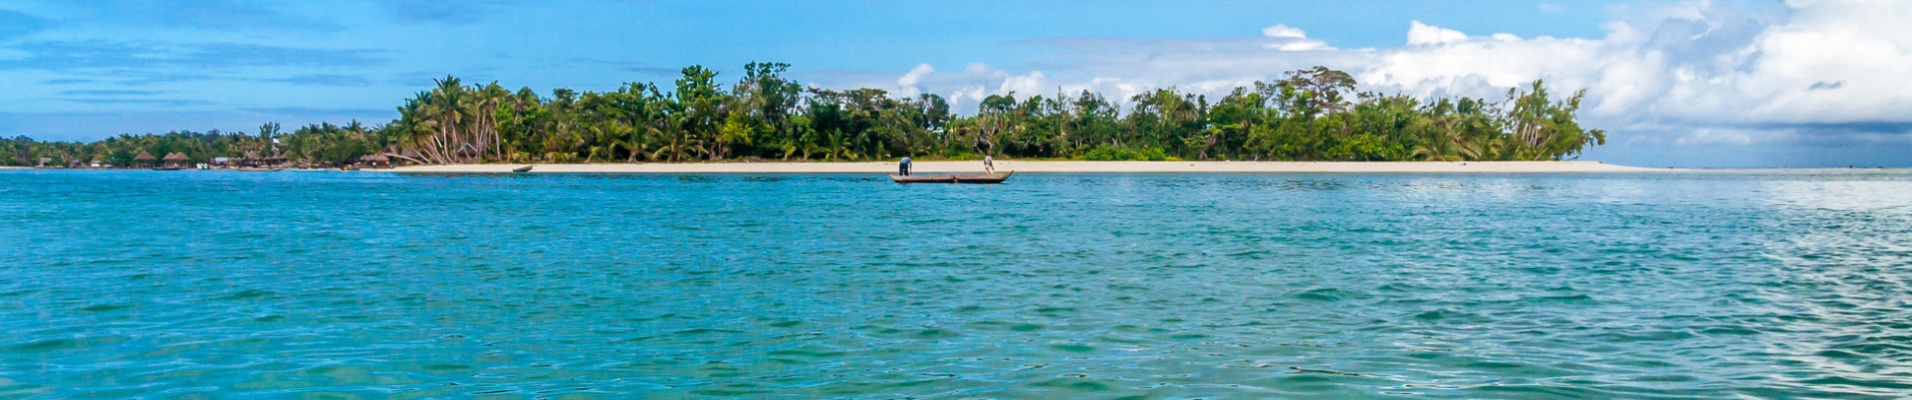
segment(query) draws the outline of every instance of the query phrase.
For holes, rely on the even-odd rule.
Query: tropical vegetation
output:
[[[949,100],[937,95],[897,96],[880,89],[829,89],[807,86],[785,76],[788,64],[749,63],[734,84],[722,85],[716,72],[699,66],[686,67],[671,84],[629,83],[612,91],[596,92],[558,88],[546,95],[525,87],[512,92],[496,82],[472,85],[449,75],[403,102],[397,119],[382,125],[316,123],[283,133],[277,123],[265,123],[256,133],[175,131],[162,134],[122,135],[93,142],[36,142],[29,138],[0,139],[0,165],[34,165],[44,158],[55,164],[98,162],[130,166],[139,153],[183,153],[195,162],[247,154],[277,155],[305,165],[347,164],[369,154],[384,154],[398,161],[425,164],[505,162],[521,163],[674,162],[733,160],[865,161],[902,157],[962,159],[982,157],[1101,160],[1477,161],[1571,159],[1606,140],[1603,130],[1582,128],[1576,117],[1585,91],[1559,97],[1539,81],[1508,91],[1504,99],[1428,98],[1355,91],[1357,81],[1345,72],[1319,67],[1286,73],[1283,79],[1236,88],[1216,99],[1167,87],[1136,94],[1123,103],[1089,91],[1049,96],[1012,93],[986,96],[967,115],[951,109]]]

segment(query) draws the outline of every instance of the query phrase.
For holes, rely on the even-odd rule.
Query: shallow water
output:
[[[1218,398],[1379,396],[1545,398],[1905,397],[1912,394],[1912,175],[1904,171],[1557,175],[1029,174],[997,186],[893,185],[878,175],[409,176],[374,173],[252,173],[4,171],[0,181],[0,397],[456,397],[491,394],[515,397],[788,397]]]

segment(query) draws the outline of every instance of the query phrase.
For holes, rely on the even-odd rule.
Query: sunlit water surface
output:
[[[379,173],[9,172],[0,179],[0,398],[281,397],[751,397],[1246,398],[1375,396],[1545,398],[1907,397],[1912,394],[1912,175],[1904,171],[1543,175],[1024,174],[1001,186],[893,185],[879,175],[411,176]]]

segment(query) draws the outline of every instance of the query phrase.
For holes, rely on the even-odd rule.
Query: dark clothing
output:
[[[904,157],[899,164],[899,175],[906,176],[912,175],[910,174],[912,160],[908,157]]]

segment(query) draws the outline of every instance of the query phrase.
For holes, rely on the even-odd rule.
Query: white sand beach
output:
[[[1216,161],[1023,161],[997,160],[997,170],[1027,173],[1105,172],[1112,173],[1568,173],[1665,171],[1661,169],[1633,167],[1581,161],[1493,162],[1262,162]],[[878,162],[753,162],[569,164],[478,164],[411,166],[382,171],[404,173],[506,173],[515,168],[533,165],[532,173],[892,173],[898,169],[894,161]],[[919,161],[914,163],[914,173],[972,173],[982,171],[981,161]]]

